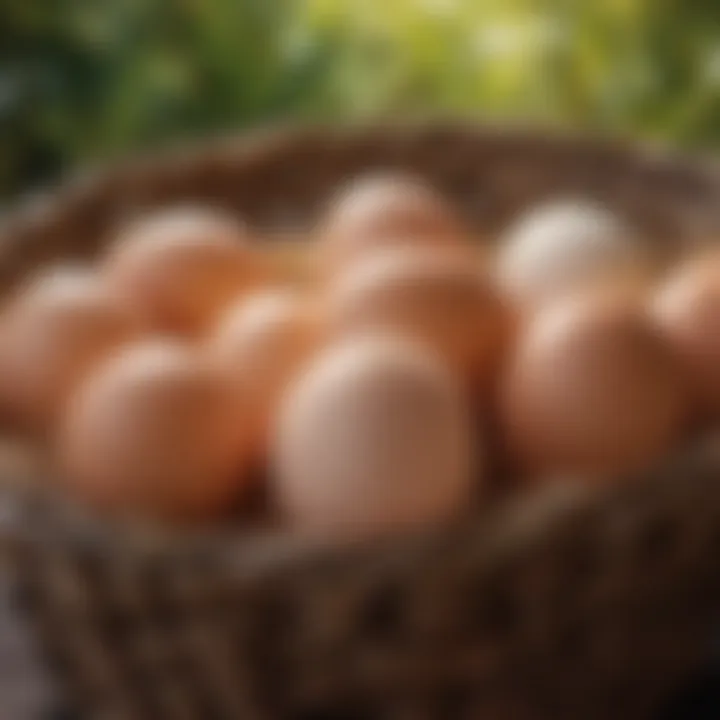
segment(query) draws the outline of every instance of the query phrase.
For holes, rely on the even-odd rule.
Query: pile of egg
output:
[[[691,433],[714,422],[720,412],[720,255],[710,252],[662,270],[650,244],[611,211],[581,199],[532,208],[499,238],[492,253],[481,252],[471,230],[447,200],[417,178],[388,175],[360,178],[340,192],[297,251],[307,261],[302,278],[283,267],[270,245],[232,216],[210,208],[170,207],[121,228],[94,266],[60,265],[42,269],[8,297],[0,316],[0,402],[6,427],[39,441],[52,457],[54,483],[94,512],[175,522],[208,522],[231,514],[241,522],[243,506],[263,496],[269,515],[298,532],[341,537],[357,537],[452,519],[496,493],[498,456],[515,476],[514,488],[535,487],[562,480],[604,485],[660,461]]]

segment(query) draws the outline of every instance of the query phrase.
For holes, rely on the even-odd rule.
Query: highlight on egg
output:
[[[647,467],[672,450],[684,432],[687,409],[686,389],[676,359],[639,304],[625,294],[600,292],[569,297],[541,309],[524,328],[504,375],[500,403],[500,421],[508,450],[526,476],[541,479],[560,475],[584,477],[598,481]]]
[[[462,254],[437,252],[429,248],[392,248],[374,254],[336,278],[330,287],[326,299],[330,325],[333,332],[341,336],[366,330],[379,329],[425,342],[459,373],[468,387],[481,393],[487,391],[495,381],[513,321],[509,310],[496,292],[483,268]]]
[[[252,292],[272,280],[272,265],[260,250],[253,245],[249,231],[234,218],[219,211],[192,207],[178,207],[156,212],[123,228],[104,261],[102,270],[108,283],[133,299],[158,331],[191,336],[202,336],[212,328],[229,304],[242,294]]]
[[[67,399],[88,373],[120,347],[140,336],[146,330],[140,317],[124,297],[106,286],[89,269],[70,264],[49,268],[31,278],[20,287],[0,316],[0,402],[7,417],[26,430],[43,432],[53,427]]]
[[[313,302],[296,290],[274,287],[238,301],[225,315],[208,343],[208,353],[223,374],[244,387],[248,403],[252,410],[252,423],[258,457],[265,457],[269,433],[280,401],[286,388],[302,369],[318,348],[324,335],[322,316]]]
[[[422,245],[451,248],[464,244],[469,235],[455,208],[430,186],[418,178],[398,173],[386,173],[359,177],[347,185],[334,197],[317,233],[320,239],[320,252],[324,258],[323,267],[330,274],[340,271],[372,251],[388,247]]]
[[[248,488],[251,477],[248,464],[248,425],[247,408],[239,388],[226,380],[201,354],[177,341],[153,339],[127,347],[90,376],[68,404],[58,436],[57,449],[64,488],[80,501],[103,512],[156,519],[182,521],[207,519],[222,515]]]
[[[404,527],[446,521],[467,508],[481,473],[483,457],[474,440],[469,410],[459,382],[438,357],[421,345],[386,335],[357,336],[328,348],[308,369],[290,391],[281,407],[272,459],[272,494],[290,525],[299,531],[339,538],[354,538],[397,530]]]
[[[606,207],[587,200],[571,199],[533,208],[512,225],[502,239],[496,261],[496,278],[504,293],[519,305],[533,310],[543,302],[593,286],[598,287],[608,284],[629,284],[646,281],[657,263],[638,234]]]

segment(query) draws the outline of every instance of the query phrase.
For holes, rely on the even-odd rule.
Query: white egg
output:
[[[536,208],[525,215],[506,233],[497,258],[496,271],[498,282],[507,295],[521,305],[530,306],[595,283],[614,282],[640,277],[647,272],[651,259],[647,248],[619,218],[603,206],[582,200],[569,200]]]

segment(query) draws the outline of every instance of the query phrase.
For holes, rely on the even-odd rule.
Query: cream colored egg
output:
[[[472,429],[468,408],[459,384],[443,363],[423,346],[382,335],[357,337],[328,349],[295,384],[282,404],[274,450],[274,495],[288,520],[300,531],[347,538],[396,530],[406,526],[444,521],[466,509],[473,490],[475,461]]]
[[[139,316],[123,297],[102,284],[99,279],[82,267],[62,266],[49,269],[31,279],[17,294],[6,308],[0,320],[0,401],[10,419],[25,429],[44,431],[52,426],[70,394],[91,370],[124,344],[138,337],[145,329]]]
[[[341,336],[367,330],[378,329],[410,337],[428,344],[435,352],[439,353],[472,389],[486,390],[492,385],[501,361],[512,321],[509,312],[498,296],[481,266],[460,255],[439,252],[428,248],[392,248],[377,252],[337,278],[330,288],[326,302],[332,330]]]
[[[620,219],[603,206],[579,200],[554,203],[531,210],[510,229],[502,240],[496,263],[496,273],[499,285],[507,296],[524,308],[536,309],[539,304],[565,294],[608,283],[632,282],[642,280],[650,274],[654,262],[645,245]]]
[[[455,209],[431,187],[419,179],[399,174],[377,174],[358,178],[343,188],[333,200],[319,231],[324,269],[330,274],[340,271],[373,250],[390,246],[423,245],[453,248],[463,244],[468,234]]]
[[[682,375],[673,355],[638,304],[623,294],[593,293],[556,302],[541,310],[524,329],[504,378],[500,406],[501,424],[511,456],[532,476],[573,475],[601,478],[642,468],[670,452],[680,437],[686,416],[687,397]]]
[[[268,282],[272,274],[270,261],[260,250],[252,245],[248,231],[234,219],[217,211],[190,207],[168,209],[142,219],[124,229],[110,250],[103,267],[108,282],[131,297],[157,330],[193,336],[203,335],[212,327],[231,302],[241,294],[251,292]]]
[[[211,517],[223,513],[243,491],[249,480],[246,406],[237,388],[227,381],[209,362],[187,347],[172,341],[149,340],[126,348],[83,384],[68,406],[57,445],[65,487],[80,500],[103,511],[143,517],[182,520]]]
[[[312,303],[298,292],[287,289],[271,289],[241,300],[225,315],[208,345],[209,354],[225,375],[243,386],[253,413],[253,426],[259,456],[266,453],[269,429],[274,421],[280,399],[289,383],[294,379],[317,349],[325,332],[321,317]]]
[[[696,406],[712,417],[720,417],[720,254],[715,253],[684,264],[661,284],[652,300],[652,311],[667,339],[680,358],[689,382],[692,387]]]

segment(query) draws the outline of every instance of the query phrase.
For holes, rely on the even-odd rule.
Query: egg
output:
[[[467,232],[454,208],[428,185],[418,179],[400,174],[380,174],[361,177],[344,187],[334,199],[318,233],[321,239],[320,248],[325,272],[331,274],[346,267],[372,250],[389,246],[426,245],[451,248],[462,244],[467,238]]]
[[[687,396],[681,373],[673,355],[636,299],[622,293],[597,292],[569,297],[550,304],[537,313],[521,333],[504,377],[500,394],[500,422],[509,453],[528,476],[534,476],[540,481],[547,477],[578,474],[591,481],[644,468],[670,450],[683,431],[687,407]]]
[[[693,391],[695,403],[702,413],[715,418],[720,417],[720,253],[686,262],[659,286],[651,301],[653,315],[669,342],[680,358]]]
[[[0,402],[9,420],[26,429],[42,432],[51,428],[68,397],[89,371],[124,344],[138,337],[145,329],[141,320],[124,298],[107,287],[87,270],[69,265],[49,269],[30,279],[10,302],[0,318]]]
[[[208,345],[209,354],[227,377],[245,386],[247,397],[253,413],[253,426],[257,431],[256,443],[259,457],[265,454],[269,429],[276,414],[279,401],[286,388],[312,355],[320,343],[324,331],[320,315],[312,304],[297,291],[278,288],[264,291],[240,301],[227,312]]]
[[[247,487],[250,475],[247,471],[248,442],[246,408],[239,390],[229,382],[201,355],[178,341],[151,339],[128,347],[105,364],[83,384],[68,405],[60,430],[57,451],[64,487],[82,502],[105,512],[164,520],[189,520],[210,518],[222,513]]]
[[[132,298],[158,331],[201,337],[214,325],[227,306],[241,294],[251,292],[266,283],[272,275],[268,258],[252,245],[247,231],[237,221],[217,211],[188,207],[168,209],[141,219],[124,229],[110,250],[103,264],[103,272],[109,283]]]
[[[479,457],[475,457],[469,412],[459,384],[438,357],[416,343],[382,335],[357,336],[327,348],[293,386],[281,405],[272,458],[274,498],[291,526],[302,532],[337,538],[358,538],[422,524],[441,522],[463,511],[473,493],[474,469],[480,470]]]
[[[647,248],[621,220],[604,207],[584,200],[559,202],[536,208],[525,215],[507,233],[501,242],[496,261],[496,273],[499,285],[507,296],[522,307],[535,309],[539,304],[565,294],[610,282],[615,284],[642,281],[649,275],[655,262]]]
[[[374,254],[339,276],[331,285],[326,302],[330,326],[333,333],[344,335],[371,329],[390,331],[425,342],[443,357],[473,391],[484,392],[493,385],[512,322],[510,315],[478,263],[468,262],[464,256],[438,252],[429,248],[391,248]]]

